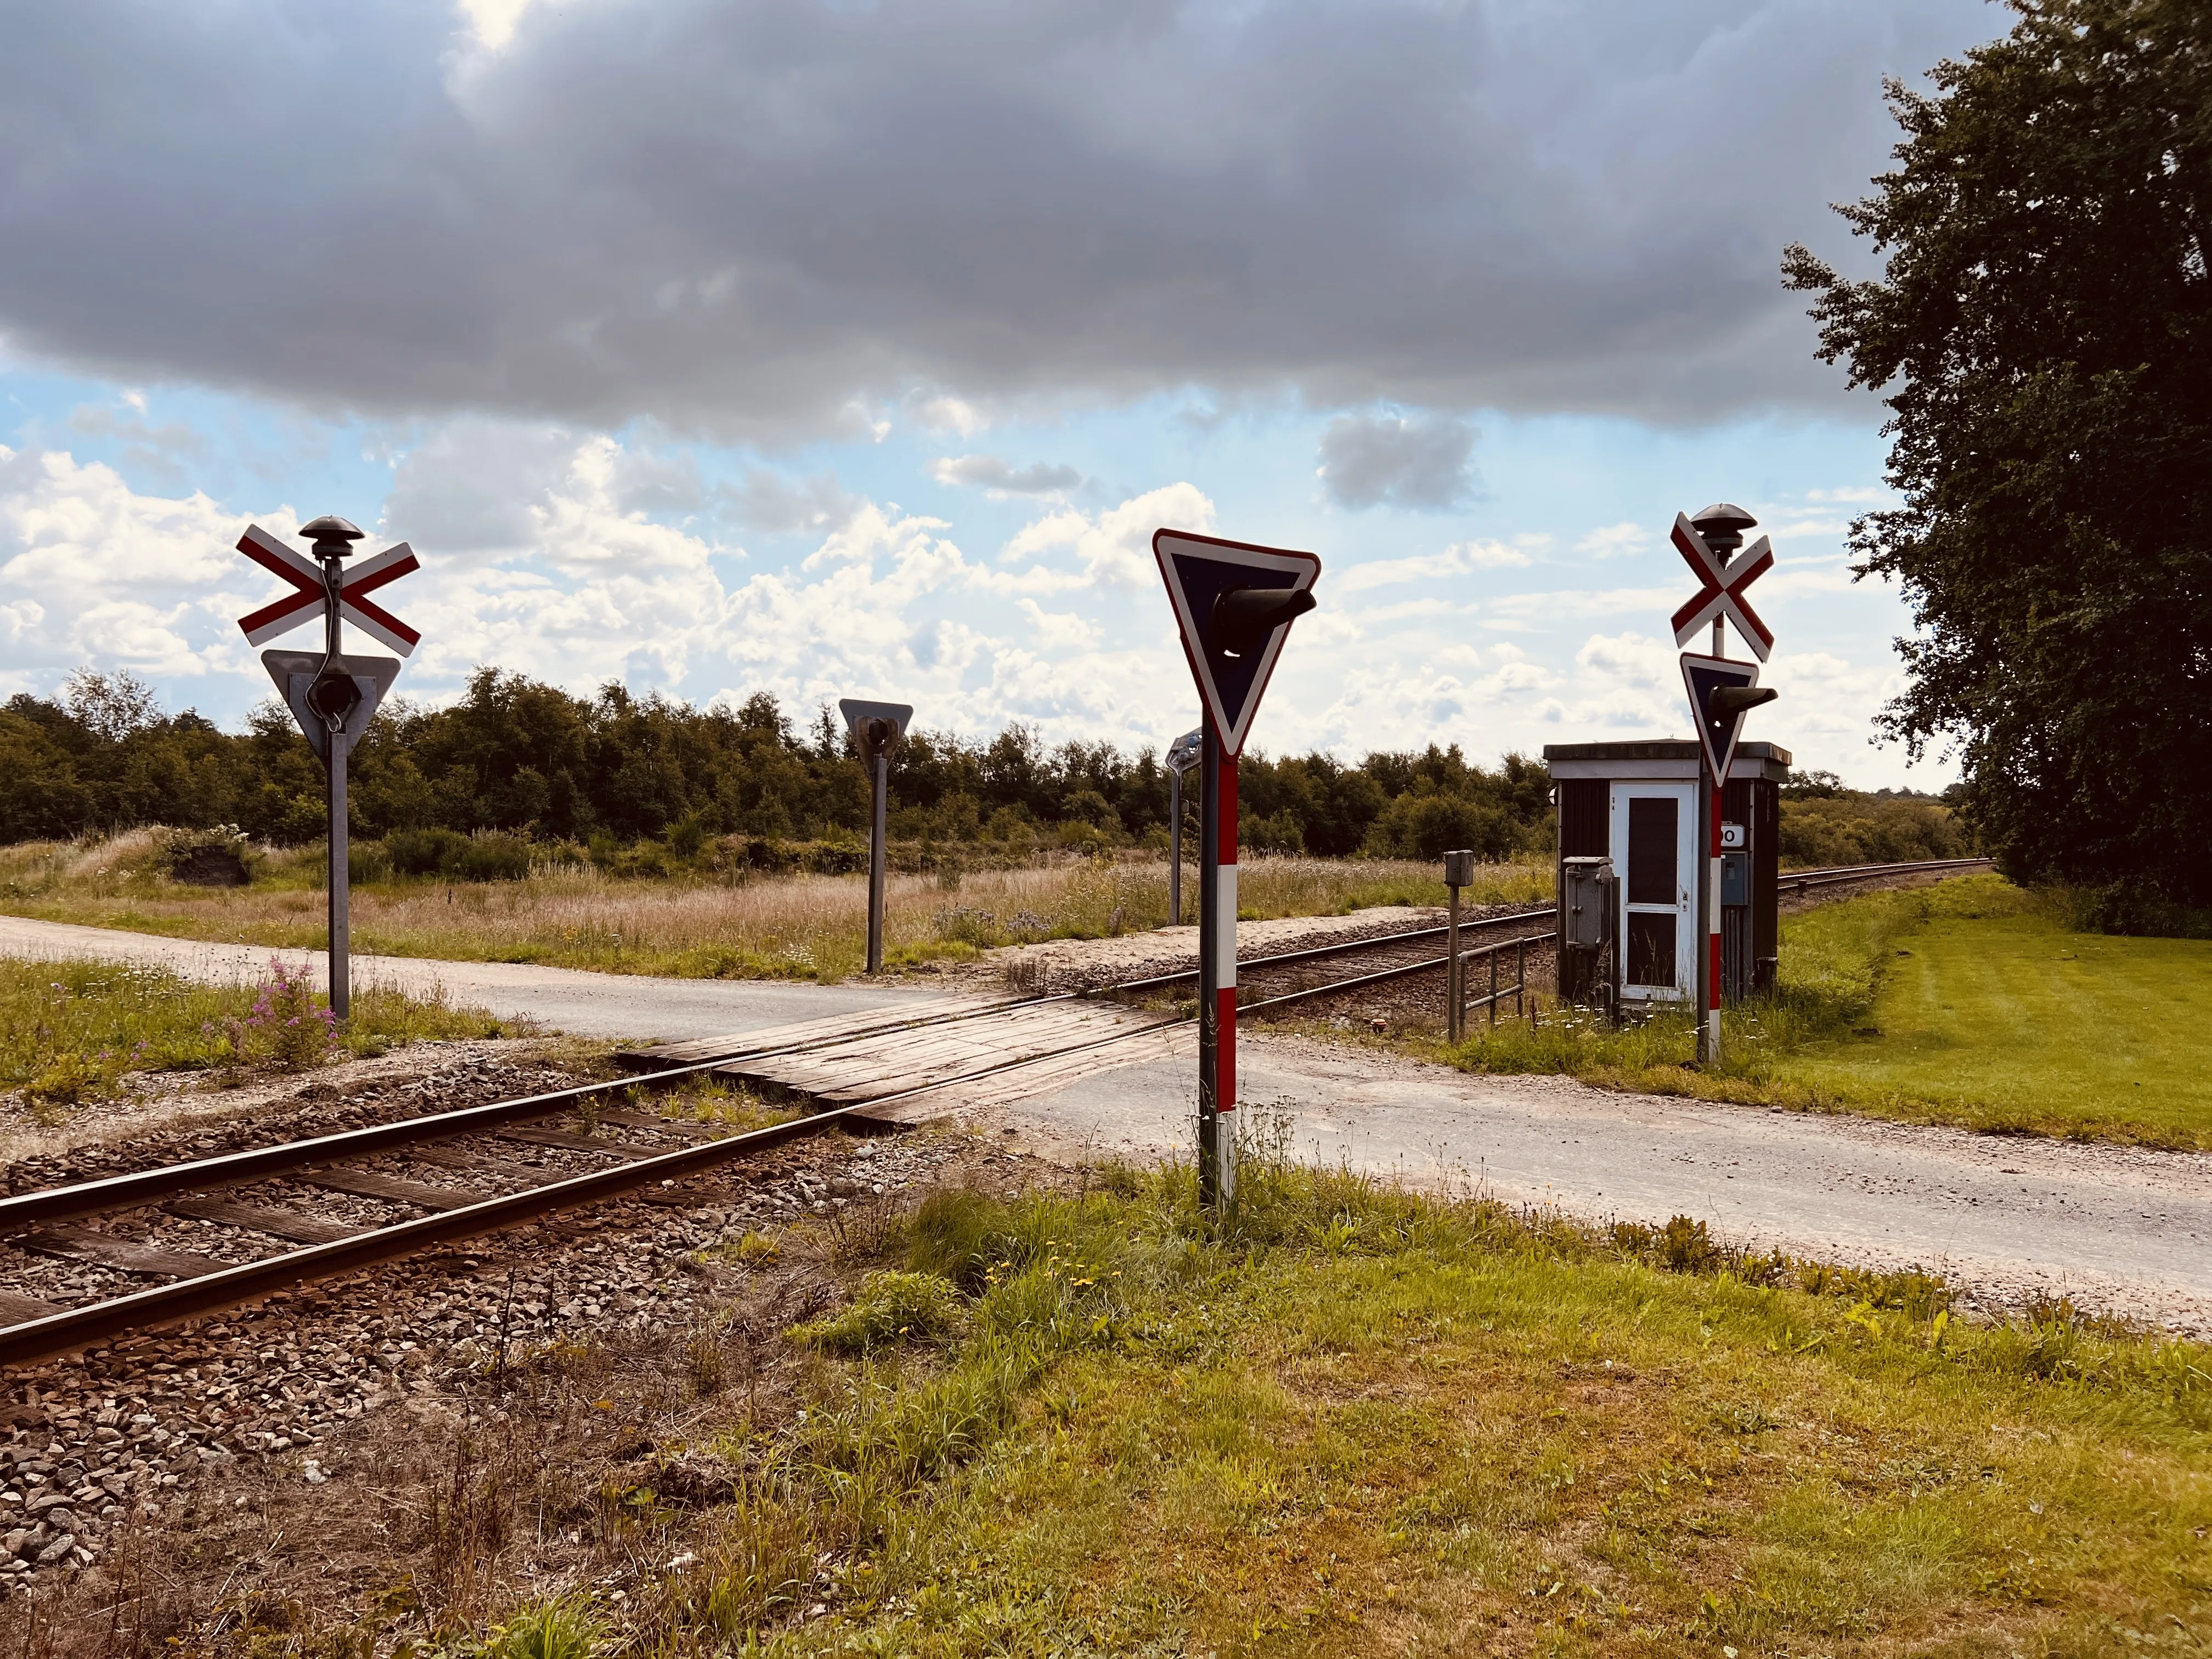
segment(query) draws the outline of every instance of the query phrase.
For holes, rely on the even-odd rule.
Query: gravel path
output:
[[[581,1036],[667,1041],[711,1036],[877,1007],[938,990],[853,984],[830,987],[781,981],[732,981],[615,975],[526,964],[356,956],[353,963],[355,984],[381,983],[421,997],[441,993],[460,1005],[483,1007],[503,1018],[528,1018],[550,1029]],[[323,954],[198,941],[10,916],[0,916],[0,954],[37,960],[125,960],[158,963],[195,980],[224,984],[262,974],[272,957],[302,964],[322,983]]]
[[[1249,1033],[1239,1036],[1239,1093],[1257,1121],[1279,1113],[1296,1156],[1425,1184],[1464,1183],[1509,1200],[1547,1206],[1587,1218],[1659,1221],[1686,1213],[1743,1243],[1838,1261],[1939,1272],[1993,1310],[2064,1295],[2079,1306],[2212,1337],[2212,1156],[2032,1139],[1599,1091],[1563,1078],[1469,1076],[1382,1052],[1335,1047],[1310,1039]],[[994,1120],[1062,1152],[1091,1151],[1142,1159],[1185,1151],[1194,1108],[1194,1060],[1178,1055],[1109,1073],[995,1109]]]

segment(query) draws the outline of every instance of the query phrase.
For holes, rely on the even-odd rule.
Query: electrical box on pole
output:
[[[881,972],[887,859],[888,765],[913,717],[912,706],[843,698],[839,704],[854,747],[868,772],[871,785],[872,823],[868,891],[866,972],[872,975]]]
[[[1200,771],[1199,1182],[1201,1205],[1214,1215],[1233,1202],[1235,1186],[1235,1080],[1237,761],[1293,619],[1316,606],[1310,590],[1321,573],[1318,556],[1161,529],[1152,541],[1205,714]]]
[[[333,1016],[344,1021],[350,1012],[348,760],[400,670],[397,659],[342,654],[342,624],[348,622],[406,657],[421,640],[418,633],[368,596],[420,567],[404,541],[347,569],[344,563],[364,533],[343,518],[327,514],[302,527],[297,534],[311,540],[310,556],[301,555],[257,526],[248,525],[235,550],[291,585],[293,592],[238,620],[249,643],[258,645],[318,618],[325,623],[325,645],[322,653],[272,651],[263,653],[264,666],[327,770],[328,1001]]]
[[[1447,1040],[1455,1043],[1464,1037],[1465,967],[1460,951],[1462,890],[1474,882],[1477,860],[1473,849],[1448,850],[1443,856],[1443,876],[1449,896],[1447,996]]]

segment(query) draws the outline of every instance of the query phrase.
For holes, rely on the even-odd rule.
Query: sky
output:
[[[1851,580],[1844,539],[1852,516],[1887,503],[1880,399],[1814,356],[1815,329],[1777,272],[1793,240],[1860,275],[1880,268],[1829,205],[1864,194],[1897,137],[1882,90],[2003,31],[2008,15],[1982,0],[27,0],[0,64],[0,690],[51,695],[79,667],[137,673],[166,703],[236,726],[269,687],[234,619],[277,595],[273,580],[231,550],[248,521],[283,536],[327,512],[416,548],[423,568],[379,596],[424,635],[399,689],[434,704],[490,665],[588,692],[611,679],[702,703],[769,690],[798,718],[843,695],[912,702],[919,724],[976,737],[1019,720],[1046,738],[1161,746],[1198,714],[1148,540],[1164,526],[1318,552],[1320,608],[1296,624],[1250,743],[1272,753],[1460,744],[1470,756],[1689,731],[1667,617],[1694,586],[1666,536],[1675,514],[1729,499],[1758,516],[1778,562],[1749,595],[1778,638],[1750,732],[1863,787],[1942,787],[1952,769],[1871,740],[1911,617],[1893,590]]]

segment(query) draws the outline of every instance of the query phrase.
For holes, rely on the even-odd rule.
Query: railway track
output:
[[[643,1189],[659,1188],[784,1143],[833,1131],[882,1133],[926,1096],[1029,1072],[1032,1081],[1081,1074],[1109,1048],[1188,1024],[1190,1014],[1156,1004],[1196,969],[1042,997],[934,1000],[905,1014],[817,1021],[744,1038],[665,1046],[632,1055],[636,1074],[0,1198],[0,1239],[15,1249],[167,1282],[67,1307],[0,1287],[0,1365],[26,1364],[108,1340]],[[1443,969],[1446,927],[1431,927],[1249,959],[1240,963],[1240,1014],[1255,1015]],[[636,1086],[666,1088],[712,1074],[744,1079],[798,1077],[794,1089],[823,1109],[742,1133],[605,1101]],[[1551,945],[1549,906],[1462,922],[1463,955],[1518,949],[1522,962]],[[1784,881],[1811,888],[1985,860],[1795,872]],[[833,1077],[840,1059],[878,1068],[842,1085]],[[1113,1004],[1151,999],[1149,1013]],[[828,1066],[830,1086],[806,1081]]]
[[[1844,866],[1801,871],[1784,871],[1778,877],[1779,892],[1786,897],[1835,886],[1889,878],[1902,874],[1958,873],[1994,867],[1994,860],[1987,858],[1958,859]]]

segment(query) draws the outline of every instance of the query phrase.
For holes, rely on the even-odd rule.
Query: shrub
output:
[[[1502,807],[1452,793],[1408,794],[1394,800],[1376,820],[1369,836],[1369,850],[1381,855],[1436,860],[1449,850],[1469,848],[1486,862],[1502,861],[1518,847],[1522,831],[1510,814]]]
[[[467,844],[467,837],[447,828],[396,831],[386,839],[382,849],[393,871],[398,874],[418,876],[438,873],[448,860]]]
[[[490,834],[468,838],[453,856],[441,865],[444,872],[460,880],[476,882],[521,879],[528,876],[532,860],[532,847],[526,837],[503,834]]]

